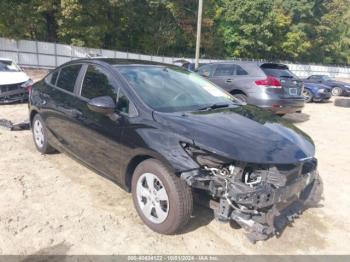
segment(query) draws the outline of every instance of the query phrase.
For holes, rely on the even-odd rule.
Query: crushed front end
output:
[[[182,173],[181,177],[195,190],[202,193],[205,192],[211,196],[210,205],[214,210],[216,219],[223,222],[228,222],[233,220],[246,230],[248,239],[253,242],[266,239],[274,235],[279,235],[285,227],[303,212],[306,208],[317,205],[321,198],[322,192],[322,182],[317,171],[317,160],[314,158],[307,159],[294,164],[279,164],[273,165],[236,162],[208,154],[203,150],[191,148],[187,148],[192,156],[201,166],[202,168]]]

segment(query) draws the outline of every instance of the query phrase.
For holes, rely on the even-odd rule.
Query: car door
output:
[[[52,74],[50,81],[46,83],[46,90],[41,95],[42,116],[44,119],[49,132],[48,131],[49,138],[55,146],[63,149],[70,152],[76,141],[76,134],[74,131],[74,123],[76,116],[79,112],[74,107],[76,98],[75,91],[78,77],[82,68],[82,64],[74,64],[63,67]]]
[[[226,90],[230,90],[234,75],[234,65],[230,63],[231,64],[217,64],[214,70],[213,71],[212,75],[209,79],[214,83]]]
[[[77,91],[77,97],[75,103],[75,109],[82,113],[75,118],[75,133],[78,138],[73,149],[74,154],[88,165],[104,175],[114,179],[118,178],[121,156],[121,140],[125,119],[123,114],[128,111],[129,105],[126,101],[117,95],[121,94],[120,84],[109,70],[99,65],[92,64],[88,64],[84,66],[82,75],[80,81],[80,85]],[[119,107],[119,111],[116,107],[116,113],[111,115],[106,115],[89,110],[88,104],[89,100],[100,96],[111,96]],[[123,103],[118,103],[119,100],[123,100]]]

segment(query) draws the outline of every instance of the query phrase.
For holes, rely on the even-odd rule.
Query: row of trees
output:
[[[161,55],[190,56],[194,54],[198,0],[179,0],[175,1],[161,0],[0,0],[0,36],[58,42],[83,46],[134,51]],[[202,55],[206,57],[226,58],[231,57],[239,58],[272,59],[306,62],[350,64],[350,0],[204,0],[202,47]]]

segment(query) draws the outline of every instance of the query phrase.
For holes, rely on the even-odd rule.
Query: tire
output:
[[[311,92],[309,90],[305,89],[303,91],[303,96],[305,100],[305,103],[309,103],[312,102],[313,98],[313,96]]]
[[[166,166],[159,161],[154,159],[149,159],[140,163],[136,168],[132,177],[132,195],[135,208],[144,223],[151,229],[156,232],[169,235],[177,233],[183,226],[187,224],[191,217],[193,206],[193,199],[191,189],[186,183],[171,172],[169,170]],[[156,194],[149,193],[150,191],[157,192]],[[163,194],[165,189],[166,196]],[[149,181],[153,181],[153,183],[148,182]]]
[[[335,98],[334,105],[340,107],[345,107],[349,108],[350,106],[350,99],[345,99],[347,98],[341,99],[343,98],[337,98],[336,100]]]
[[[49,143],[47,134],[47,130],[45,124],[43,120],[39,114],[36,114],[33,119],[32,122],[32,131],[34,143],[38,151],[42,153],[43,154],[48,154],[53,153],[56,151]]]
[[[243,94],[233,94],[233,96],[237,99],[242,102],[247,103],[247,96]]]
[[[333,87],[331,92],[333,96],[341,96],[343,91],[340,87]]]

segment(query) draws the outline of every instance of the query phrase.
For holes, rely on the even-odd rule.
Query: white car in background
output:
[[[33,82],[28,76],[15,62],[10,59],[4,58],[0,58],[0,104],[4,104],[9,103],[25,101],[28,99],[28,93],[33,83]]]

